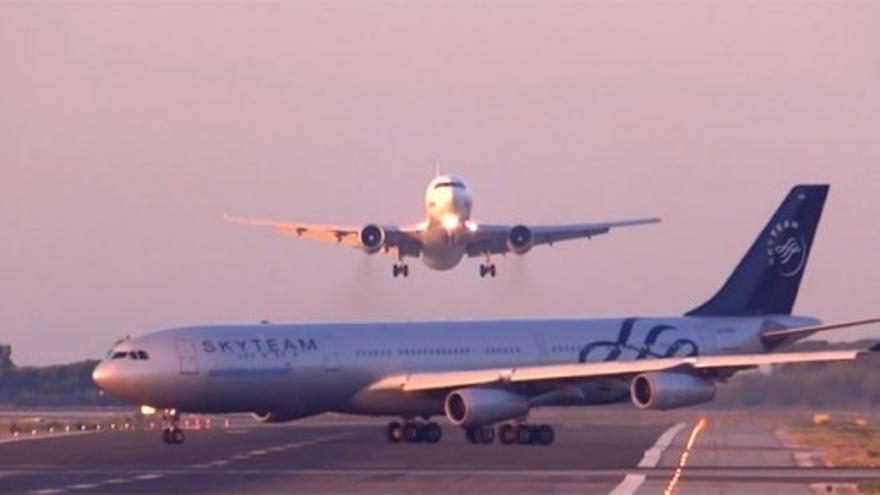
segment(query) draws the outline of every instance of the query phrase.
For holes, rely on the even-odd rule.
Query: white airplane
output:
[[[471,443],[492,443],[498,435],[502,443],[551,444],[556,436],[551,425],[531,425],[525,421],[533,408],[554,405],[592,405],[630,400],[638,408],[664,410],[712,401],[717,385],[737,372],[767,364],[854,360],[863,351],[777,352],[779,348],[820,331],[876,323],[877,319],[822,326],[815,318],[792,316],[792,310],[828,190],[827,186],[797,186],[790,193],[720,291],[701,306],[679,317],[651,317],[317,324],[206,325],[166,330],[119,342],[93,372],[93,380],[107,392],[166,411],[165,442],[182,443],[185,434],[177,425],[179,412],[208,413],[252,412],[260,422],[284,422],[328,411],[403,417],[387,426],[389,442],[438,442],[444,430],[429,418],[444,415],[452,425],[462,427]]]
[[[417,225],[398,226],[371,224],[364,226],[307,224],[303,223],[224,216],[228,222],[275,228],[279,233],[341,244],[361,249],[370,254],[381,252],[397,255],[398,263],[393,266],[393,277],[408,277],[409,269],[405,257],[420,258],[425,265],[436,270],[449,270],[457,265],[465,254],[471,257],[483,256],[486,262],[480,265],[480,276],[496,276],[496,268],[491,259],[491,255],[512,252],[523,255],[534,246],[605,234],[612,228],[647,224],[659,222],[658,218],[649,218],[599,223],[590,223],[546,226],[508,225],[493,225],[478,223],[471,218],[473,204],[471,190],[462,178],[450,175],[435,177],[428,186],[425,197],[426,219]]]

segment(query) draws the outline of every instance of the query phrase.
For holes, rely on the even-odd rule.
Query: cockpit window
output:
[[[143,350],[133,350],[131,351],[115,351],[110,355],[110,359],[114,360],[127,358],[135,360],[145,360],[149,359],[149,355]]]
[[[465,187],[463,183],[459,182],[451,181],[453,182],[441,182],[437,183],[434,187],[434,189],[438,189],[442,187],[449,187],[456,188],[465,189]]]

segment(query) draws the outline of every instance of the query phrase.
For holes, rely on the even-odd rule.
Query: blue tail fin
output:
[[[716,295],[699,307],[687,313],[688,316],[745,316],[769,314],[791,314],[828,191],[829,185],[799,185],[792,189],[730,277]]]

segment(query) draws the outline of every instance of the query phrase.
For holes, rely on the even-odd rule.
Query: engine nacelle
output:
[[[371,224],[364,227],[359,234],[359,241],[364,251],[371,254],[378,252],[384,244],[385,240],[385,233],[383,229],[377,225]]]
[[[533,247],[534,237],[532,231],[526,225],[516,225],[509,231],[507,243],[510,250],[517,254],[525,254]]]
[[[630,389],[631,399],[636,406],[642,409],[651,409],[662,410],[693,405],[711,401],[715,395],[716,386],[712,380],[687,373],[665,372],[651,372],[638,375],[632,380]]]
[[[524,416],[529,413],[529,403],[527,397],[503,390],[474,388],[466,388],[453,391],[447,396],[444,407],[447,418],[455,425],[465,427],[488,425],[496,422]]]

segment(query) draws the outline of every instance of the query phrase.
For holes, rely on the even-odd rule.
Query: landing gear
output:
[[[162,414],[163,424],[163,429],[162,436],[163,442],[170,445],[181,444],[185,442],[185,435],[182,429],[180,429],[178,425],[180,416],[179,411],[172,409],[165,409]]]
[[[408,265],[402,262],[394,265],[393,268],[393,274],[394,278],[401,276],[405,278],[408,277],[409,272],[408,269]]]
[[[489,274],[493,279],[496,275],[496,269],[495,265],[491,261],[491,257],[489,252],[484,253],[485,257],[485,263],[480,265],[480,277],[484,278]]]
[[[473,427],[466,428],[465,432],[467,440],[471,443],[476,444],[490,444],[494,442],[495,438],[495,429],[490,425],[486,425],[488,426]]]
[[[390,443],[398,443],[402,442],[413,443],[418,443],[422,442],[432,444],[439,442],[442,437],[442,429],[436,422],[420,422],[411,420],[403,423],[393,421],[388,424],[387,431],[387,438]]]
[[[496,266],[493,264],[480,264],[480,275],[482,279],[488,275],[494,278],[496,275]]]
[[[550,425],[544,424],[538,425],[520,424],[519,425],[507,423],[499,426],[498,433],[502,444],[539,445],[551,445],[555,439],[555,431]]]

